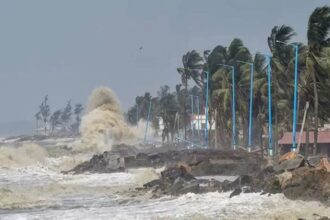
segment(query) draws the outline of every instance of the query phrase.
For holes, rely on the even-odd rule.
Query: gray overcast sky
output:
[[[294,40],[306,42],[306,28],[309,15],[318,6],[322,6],[330,2],[325,0],[200,0],[107,0],[87,0],[28,1],[6,0],[0,2],[0,93],[1,107],[0,122],[23,120],[32,120],[34,115],[43,96],[48,93],[52,109],[63,107],[68,99],[72,99],[73,103],[79,102],[84,103],[92,89],[101,85],[109,86],[117,93],[125,110],[134,102],[135,96],[148,91],[154,94],[161,85],[167,84],[173,87],[180,79],[175,69],[181,64],[181,56],[189,50],[196,49],[200,51],[213,48],[217,45],[227,45],[235,37],[241,38],[252,52],[268,52],[266,39],[274,25],[286,24],[292,26],[298,35]],[[138,49],[143,45],[143,51]]]

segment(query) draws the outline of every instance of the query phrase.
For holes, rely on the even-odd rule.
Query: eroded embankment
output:
[[[95,173],[105,173],[109,172],[120,171],[126,168],[149,167],[153,167],[172,166],[176,164],[182,164],[189,168],[189,172],[196,176],[215,175],[228,175],[230,176],[246,174],[252,174],[258,172],[264,163],[256,154],[249,154],[243,151],[230,151],[210,150],[201,149],[197,150],[170,150],[165,152],[153,153],[155,152],[147,153],[138,153],[135,155],[131,155],[125,156],[120,152],[115,153],[110,151],[107,151],[102,154],[94,155],[90,160],[80,164],[67,172],[74,173],[92,172]],[[121,149],[126,146],[121,145]]]
[[[272,166],[269,166],[257,173],[254,173],[242,175],[232,182],[226,181],[221,182],[216,180],[201,180],[196,178],[188,171],[189,167],[181,165],[170,167],[163,171],[160,178],[147,183],[143,185],[143,188],[138,188],[137,191],[152,191],[155,198],[164,195],[175,195],[184,194],[190,192],[196,193],[215,192],[213,191],[223,192],[232,191],[229,197],[231,197],[244,193],[259,192],[263,194],[271,194],[282,193],[289,199],[309,201],[319,201],[323,203],[327,206],[330,206],[330,172],[324,167],[317,166],[313,167],[306,160],[306,163],[303,162],[296,167],[295,168],[278,170]]]
[[[330,204],[330,173],[325,169],[319,169],[317,164],[312,165],[311,161],[298,158],[278,163],[273,166],[266,167],[266,162],[260,159],[257,154],[251,154],[244,151],[226,151],[201,149],[199,150],[172,150],[164,152],[152,153],[138,153],[134,156],[121,156],[119,151],[116,153],[107,151],[102,154],[94,155],[92,159],[81,164],[69,171],[71,173],[79,173],[90,172],[97,173],[121,171],[126,168],[139,167],[160,167],[164,166],[168,168],[165,172],[164,170],[160,178],[144,185],[144,189],[139,187],[140,191],[153,191],[155,197],[168,194],[175,195],[189,192],[200,193],[217,191],[222,192],[234,190],[232,196],[245,192],[282,193],[286,196],[291,199],[313,200],[320,201],[328,205]],[[234,182],[221,182],[214,180],[209,181],[199,180],[194,177],[199,176],[207,176],[210,175],[217,175],[240,176]]]

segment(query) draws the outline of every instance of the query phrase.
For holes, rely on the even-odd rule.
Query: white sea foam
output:
[[[106,87],[99,87],[93,91],[89,98],[86,113],[82,118],[80,130],[82,136],[81,141],[73,145],[73,150],[77,152],[87,152],[100,153],[106,150],[111,150],[111,145],[119,143],[135,143],[143,137],[145,126],[141,126],[145,122],[141,121],[139,126],[129,126],[126,122],[117,97],[111,89]],[[149,133],[151,133],[153,129],[149,128]]]
[[[329,215],[330,209],[317,202],[292,201],[287,199],[281,194],[268,196],[255,193],[243,194],[229,199],[229,193],[186,194],[179,197],[164,196],[158,199],[150,199],[151,193],[131,198],[129,190],[159,177],[159,172],[163,169],[133,169],[123,173],[97,174],[63,175],[60,171],[70,169],[79,163],[89,159],[92,154],[110,149],[113,143],[133,143],[143,137],[146,126],[142,120],[137,127],[128,126],[125,121],[117,99],[111,90],[107,88],[99,88],[91,95],[86,114],[83,118],[81,128],[82,140],[66,139],[61,140],[57,139],[38,141],[39,145],[32,143],[26,143],[19,146],[0,146],[0,219],[121,219],[256,219],[295,219],[301,218],[314,220],[313,213],[321,215]],[[229,178],[213,176],[212,178],[221,180]],[[153,132],[149,129],[150,134]]]
[[[314,219],[313,213],[317,213],[321,215],[328,215],[330,209],[325,207],[317,202],[292,201],[285,198],[282,194],[278,194],[270,196],[265,195],[261,196],[255,193],[241,195],[230,199],[228,193],[218,193],[216,192],[197,195],[191,193],[175,198],[165,197],[160,199],[152,200],[148,199],[143,201],[134,202],[121,205],[113,204],[111,199],[108,199],[108,207],[103,199],[100,206],[94,203],[88,206],[80,207],[74,209],[58,210],[42,210],[34,212],[3,215],[4,219],[75,219],[170,219],[263,219],[278,219],[295,220],[299,218],[310,219]]]

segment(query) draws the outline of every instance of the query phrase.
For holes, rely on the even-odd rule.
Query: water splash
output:
[[[19,167],[31,165],[39,163],[44,163],[46,156],[47,158],[47,153],[45,149],[36,144],[30,143],[26,143],[17,147],[11,146],[1,146],[0,149],[0,167]]]
[[[110,88],[104,87],[98,87],[91,94],[88,101],[86,113],[82,119],[80,130],[82,137],[81,141],[73,147],[74,151],[82,152],[87,151],[91,151],[95,153],[100,153],[106,150],[111,150],[111,146],[114,144],[125,143],[133,143],[138,141],[144,134],[144,130],[143,121],[140,122],[139,126],[130,126],[126,121],[118,100],[114,92]]]

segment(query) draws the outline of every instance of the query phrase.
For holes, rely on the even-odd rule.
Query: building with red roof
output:
[[[317,143],[318,141],[317,152],[319,154],[326,155],[330,158],[330,131],[320,131],[318,132],[318,136]],[[292,145],[292,132],[285,132],[283,136],[278,142],[279,145],[281,149],[281,152],[284,153],[290,151],[290,149]],[[306,135],[307,137],[306,132],[303,132],[301,138],[301,148],[300,146],[301,152],[305,153],[307,141]],[[309,135],[309,143],[308,150],[309,156],[312,152],[312,149],[314,141],[314,132],[310,130]],[[298,144],[300,139],[300,132],[296,134],[296,143]]]

